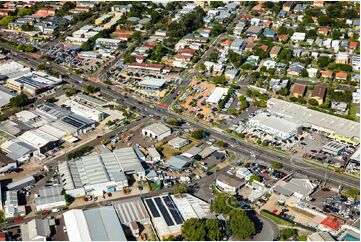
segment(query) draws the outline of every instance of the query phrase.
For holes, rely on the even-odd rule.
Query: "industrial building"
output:
[[[137,198],[132,198],[112,203],[115,209],[122,224],[127,226],[129,227],[131,222],[135,221],[136,222],[142,225],[149,224],[151,223],[149,214],[148,213],[144,204],[140,197],[135,197]]]
[[[48,218],[42,219],[36,218],[26,223],[20,224],[21,236],[22,241],[45,241],[50,237],[51,233],[49,222]]]
[[[180,235],[181,229],[181,225],[183,224],[184,220],[178,209],[175,205],[171,197],[167,195],[160,196],[154,197],[144,199],[144,202],[148,211],[151,216],[151,220],[156,231],[160,239],[164,240],[165,239],[171,236],[176,236]]]
[[[189,142],[188,140],[180,137],[176,137],[168,141],[168,144],[174,148],[176,149],[180,149],[188,144]]]
[[[172,170],[179,172],[183,171],[185,168],[187,166],[192,163],[193,160],[184,156],[178,155],[176,156],[172,156],[169,160],[164,163],[163,162],[163,166]]]
[[[218,188],[222,191],[232,195],[236,195],[240,187],[246,183],[240,179],[236,177],[231,176],[226,174],[221,174],[217,176],[216,183],[217,188]]]
[[[127,175],[135,175],[136,179],[141,179],[145,177],[145,171],[137,155],[132,147],[126,147],[110,152],[94,155],[85,156],[77,160],[73,160],[59,164],[58,169],[62,178],[61,182],[67,194],[68,194],[74,197],[82,196],[88,194],[98,196],[103,195],[103,191],[112,192],[128,187],[128,180]]]
[[[106,48],[115,49],[119,46],[122,41],[122,40],[107,38],[98,38],[95,43],[96,45],[96,47],[101,48],[99,47]]]
[[[335,141],[331,141],[322,147],[322,152],[323,152],[336,156],[342,154],[340,153],[346,149],[346,145]]]
[[[5,108],[9,107],[10,101],[10,99],[16,96],[16,95],[10,92],[11,91],[7,89],[7,88],[0,86],[0,110],[4,109]]]
[[[120,221],[115,210],[111,205],[106,207],[94,208],[84,211],[80,209],[73,209],[68,211],[63,214],[65,225],[68,235],[69,241],[128,241],[125,235]]]
[[[19,190],[25,187],[34,185],[35,183],[35,178],[33,176],[29,176],[17,181],[14,181],[8,184],[7,187],[8,190]]]
[[[306,179],[304,179],[292,178],[289,182],[281,180],[276,183],[273,189],[273,191],[288,197],[292,196],[296,198],[301,199],[309,197],[314,191],[316,189],[317,185],[313,184],[310,180]]]
[[[35,202],[36,210],[39,211],[46,210],[50,210],[54,208],[61,208],[66,206],[66,202],[64,197],[61,193],[62,191],[62,187],[60,186],[45,186],[41,188],[40,188],[37,196],[34,201]]]
[[[102,121],[106,116],[107,115],[103,112],[93,108],[94,107],[85,106],[87,105],[78,102],[78,101],[70,99],[67,99],[63,104],[64,106],[69,107],[72,112],[76,114],[98,122]]]
[[[25,206],[19,206],[18,197],[17,191],[6,191],[5,196],[5,197],[1,198],[5,201],[3,205],[4,214],[5,218],[12,218],[25,215]]]
[[[249,127],[261,130],[266,133],[283,140],[286,140],[290,138],[295,136],[297,134],[299,126],[297,123],[289,121],[285,119],[278,117],[277,116],[265,113],[258,113],[257,115],[252,118],[248,121],[248,125]]]
[[[8,79],[15,79],[31,72],[31,68],[30,67],[26,67],[23,65],[17,62],[13,61],[6,61],[0,65],[0,75],[3,76],[4,76]]]
[[[59,145],[59,139],[49,134],[44,132],[39,129],[34,129],[25,132],[16,139],[18,139],[27,144],[35,148],[38,152],[38,153],[43,154],[47,152],[48,151],[53,149]]]
[[[335,116],[328,114],[309,109],[304,106],[273,98],[272,98],[267,101],[268,112],[274,113],[283,117],[289,120],[300,123],[304,127],[309,127],[328,134],[332,138],[345,142],[354,144],[358,144],[360,139],[360,124],[356,122]]]
[[[160,141],[167,137],[171,135],[171,129],[165,125],[160,123],[156,123],[152,124],[143,128],[142,130],[142,134],[158,141]]]

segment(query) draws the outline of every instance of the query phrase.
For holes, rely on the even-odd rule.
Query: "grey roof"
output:
[[[1,107],[5,106],[9,104],[11,98],[16,96],[16,95],[12,93],[6,88],[0,86],[0,107]]]
[[[207,147],[197,154],[200,155],[202,159],[204,159],[211,155],[212,153],[216,151],[213,147],[209,146],[211,147]]]
[[[43,187],[39,189],[39,197],[36,197],[35,199],[35,203],[37,206],[40,205],[44,205],[58,202],[63,201],[65,202],[64,196],[62,194],[61,196],[62,187],[58,186],[51,186],[47,187]]]
[[[23,156],[31,152],[36,150],[36,148],[32,146],[25,142],[24,142],[17,138],[16,138],[2,144],[2,148],[5,144],[9,144],[6,148],[8,157],[14,160],[17,160]]]
[[[116,213],[113,207],[102,207],[100,208],[92,209],[84,211],[84,216],[85,216],[90,234],[93,241],[128,241],[124,233],[122,226]]]
[[[126,147],[109,152],[95,155],[86,156],[79,159],[63,163],[59,165],[59,172],[64,175],[63,178],[63,184],[65,189],[79,188],[84,186],[112,181],[122,181],[127,179],[125,174],[128,173],[132,174],[140,172],[144,173],[144,169],[137,155],[132,147]]]
[[[7,185],[7,189],[11,190],[11,189],[15,187],[15,188],[24,184],[28,184],[35,183],[35,178],[33,176],[29,176],[27,177],[26,177],[20,180],[12,182]]]
[[[1,123],[0,124],[0,130],[3,131],[8,134],[13,136],[17,136],[26,131],[32,129],[29,126],[19,121],[15,120],[7,120]]]
[[[184,153],[184,154],[188,154],[192,156],[194,156],[201,152],[202,150],[201,148],[194,146],[192,147],[188,150],[185,152]]]
[[[131,221],[135,221],[139,222],[143,224],[145,222],[149,222],[150,218],[150,217],[146,210],[145,206],[140,197],[135,197],[137,198],[133,198],[116,202],[112,203],[119,217],[122,224],[129,225]]]
[[[80,98],[84,100],[89,102],[94,103],[100,106],[106,105],[107,103],[99,99],[89,96],[90,95],[78,94],[80,95],[76,95]]]
[[[13,190],[15,191],[7,191],[5,197],[5,203],[3,203],[7,206],[12,205],[18,205],[18,198],[17,191]]]
[[[20,226],[21,230],[21,236],[23,241],[29,241],[39,236],[49,237],[51,232],[48,219],[44,219],[44,220],[36,218],[32,220],[25,224],[21,224]]]
[[[350,138],[356,137],[358,140],[360,137],[360,123],[356,122],[335,116],[328,114],[309,109],[306,107],[292,103],[282,100],[271,98],[268,102],[273,105],[269,105],[269,111],[276,113],[290,119],[296,120],[303,123],[310,124],[317,127],[320,127],[331,132],[335,132],[337,135],[341,135]]]
[[[291,196],[293,193],[293,191],[283,187],[283,186],[276,185],[273,190],[276,192],[286,196]]]
[[[142,129],[148,130],[152,132],[158,136],[164,133],[169,131],[170,129],[170,128],[163,124],[159,123],[154,123]]]
[[[54,121],[66,116],[70,114],[71,112],[68,110],[58,106],[56,104],[50,103],[45,103],[38,106],[37,107],[35,111],[35,113],[49,121]]]
[[[168,161],[164,163],[164,166],[167,167],[177,170],[182,170],[183,168],[183,167],[192,162],[192,159],[179,155],[171,157]]]

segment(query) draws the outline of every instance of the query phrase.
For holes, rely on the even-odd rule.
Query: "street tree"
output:
[[[238,209],[233,209],[230,213],[229,227],[231,232],[234,237],[240,240],[248,240],[251,236],[255,234],[256,230],[255,229],[255,225],[251,219],[248,216],[244,210]]]

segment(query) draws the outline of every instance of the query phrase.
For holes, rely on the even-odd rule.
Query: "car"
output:
[[[63,226],[63,229],[64,233],[67,233],[67,229],[66,226]]]

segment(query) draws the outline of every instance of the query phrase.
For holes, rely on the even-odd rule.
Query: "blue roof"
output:
[[[272,30],[266,29],[263,34],[264,36],[269,37],[274,37],[276,34],[276,32]]]

